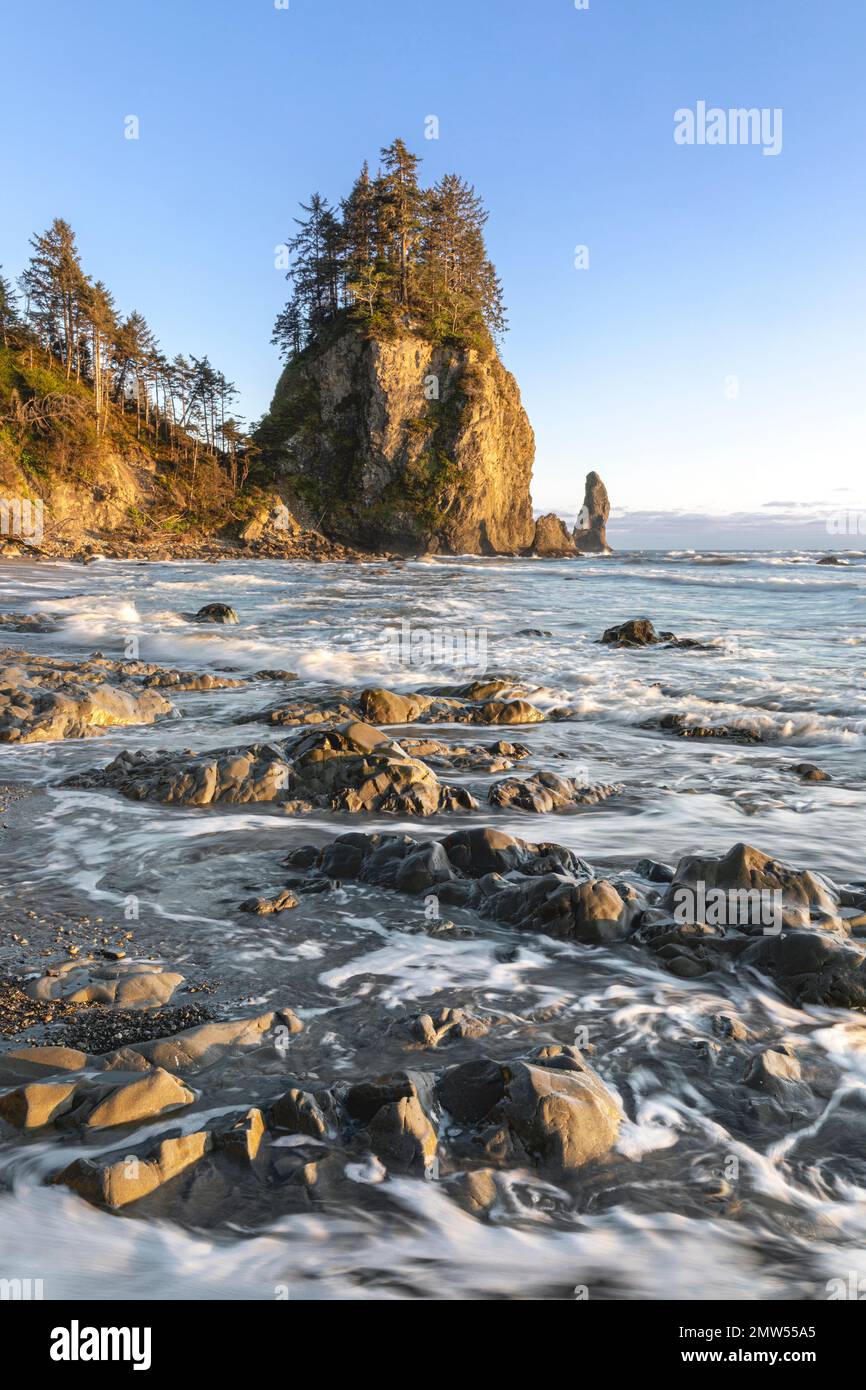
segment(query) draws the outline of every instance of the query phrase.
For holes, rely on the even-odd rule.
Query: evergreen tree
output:
[[[8,347],[10,336],[20,328],[17,303],[17,295],[12,283],[0,273],[0,333],[4,347]]]
[[[339,216],[318,193],[302,208],[306,216],[297,220],[298,231],[289,243],[293,259],[288,275],[293,294],[275,322],[272,341],[290,361],[343,309],[376,332],[409,328],[443,338],[482,344],[506,328],[500,281],[486,251],[484,230],[488,215],[473,187],[455,174],[447,175],[426,192],[418,185],[418,159],[399,138],[381,151],[382,166],[375,180],[365,163],[348,196],[340,203]]]
[[[56,219],[46,233],[31,239],[33,253],[20,281],[27,298],[28,314],[44,346],[51,350],[57,348],[65,364],[67,378],[71,376],[79,334],[82,300],[86,292],[86,283],[72,229],[63,219]]]
[[[413,283],[413,261],[422,226],[423,197],[418,184],[417,169],[420,159],[409,151],[400,138],[380,151],[384,169],[377,181],[377,220],[386,255],[396,274],[399,304],[405,308],[410,308]]]

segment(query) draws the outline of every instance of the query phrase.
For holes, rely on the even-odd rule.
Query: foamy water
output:
[[[110,922],[130,892],[141,901],[141,945],[152,953],[231,982],[236,995],[265,1007],[291,1003],[305,1017],[307,1060],[322,1075],[352,1074],[359,1021],[393,1018],[433,999],[497,1013],[511,1042],[567,1041],[589,1022],[599,1071],[621,1099],[626,1118],[615,1164],[588,1190],[514,1173],[489,1224],[465,1214],[440,1184],[353,1170],[358,1200],[337,1213],[282,1217],[268,1229],[216,1240],[169,1224],[111,1218],[39,1180],[52,1149],[0,1150],[2,1263],[36,1277],[51,1271],[48,1296],[270,1298],[282,1286],[294,1297],[570,1297],[585,1284],[595,1297],[752,1298],[823,1297],[827,1281],[864,1266],[866,1168],[814,1158],[813,1135],[866,1086],[866,1034],[861,1019],[830,1009],[795,1010],[757,977],[677,981],[637,948],[589,949],[457,918],[472,934],[452,941],[424,934],[422,906],[355,884],[276,921],[239,916],[237,901],[280,884],[280,861],[290,847],[348,829],[345,820],[320,813],[298,822],[266,808],[170,809],[55,785],[78,768],[103,765],[124,748],[241,746],[275,734],[264,724],[234,724],[236,716],[308,690],[411,689],[454,678],[449,670],[419,669],[395,659],[392,636],[402,628],[483,631],[487,668],[519,678],[540,707],[572,706],[571,719],[504,732],[530,745],[534,765],[624,788],[620,795],[571,816],[495,812],[496,825],[527,838],[567,844],[601,870],[727,849],[740,839],[846,884],[864,879],[866,724],[866,562],[819,568],[809,554],[629,554],[581,562],[454,559],[392,565],[131,563],[8,565],[0,568],[0,609],[56,617],[56,634],[3,634],[4,645],[53,654],[122,656],[133,638],[142,659],[189,669],[248,674],[267,667],[297,671],[300,684],[172,695],[181,718],[82,741],[0,750],[0,778],[41,787],[28,843],[8,841],[2,890],[6,897],[90,907]],[[713,1016],[733,1006],[752,1028],[755,1048],[788,1044],[827,1081],[823,1115],[780,1139],[748,1110],[742,1075],[713,1060]],[[709,650],[611,650],[597,644],[604,628],[637,615],[709,645]],[[669,712],[761,736],[760,744],[681,740],[643,725]],[[240,614],[236,627],[197,627],[182,616],[211,601],[228,601]],[[382,817],[362,824],[425,836],[452,828],[453,820],[414,822]],[[731,1157],[740,1165],[736,1204],[712,1195]],[[803,760],[821,765],[833,781],[803,784],[790,768]],[[475,729],[431,730],[453,741],[475,741]],[[489,823],[494,814],[484,806],[460,824]]]

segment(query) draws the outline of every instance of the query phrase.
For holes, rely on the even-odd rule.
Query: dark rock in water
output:
[[[729,725],[704,725],[690,722],[691,716],[680,713],[669,713],[660,718],[648,721],[638,726],[644,729],[668,731],[683,739],[722,739],[747,745],[759,744],[764,741],[761,735],[756,731],[737,728]]]
[[[803,1004],[820,1004],[862,1010],[866,1005],[866,949],[826,932],[815,930],[797,930],[761,938],[749,945],[739,958],[741,964],[751,965],[771,975],[795,1002]]]
[[[277,914],[297,907],[299,903],[293,892],[289,888],[285,888],[271,898],[263,897],[247,899],[239,905],[239,910],[250,914],[261,915]]]
[[[618,625],[605,630],[601,639],[603,644],[626,646],[639,646],[654,645],[663,640],[657,633],[652,622],[646,618],[628,620]]]
[[[564,522],[555,514],[551,513],[537,519],[535,526],[535,533],[532,550],[537,556],[560,557],[576,554],[575,544]]]
[[[552,631],[535,628],[527,628],[518,630],[514,635],[519,636],[541,638],[548,638],[552,636]]]
[[[791,767],[791,771],[797,774],[803,781],[816,782],[826,782],[832,780],[830,774],[812,763],[801,763]]]
[[[296,1087],[290,1089],[273,1103],[269,1117],[272,1127],[294,1134],[304,1134],[317,1139],[325,1139],[331,1134],[333,1105],[330,1095],[327,1091],[313,1093]]]
[[[746,1081],[749,1086],[767,1093],[782,1103],[802,1108],[804,1101],[808,1101],[810,1093],[807,1086],[802,1084],[802,1068],[800,1062],[790,1049],[765,1049],[752,1058],[746,1076]]]
[[[635,902],[625,899],[611,882],[593,877],[590,868],[568,850],[552,844],[535,845],[487,828],[456,832],[441,841],[419,842],[407,836],[351,834],[339,837],[318,854],[315,865],[326,876],[377,884],[413,894],[434,892],[444,904],[474,908],[481,916],[558,937],[589,943],[609,942],[627,937],[637,910]],[[285,861],[294,868],[298,863],[295,851]]]
[[[379,726],[451,723],[483,725],[540,723],[546,719],[545,713],[520,696],[526,688],[509,679],[489,679],[430,693],[401,694],[381,688],[364,688],[352,703],[348,701],[297,700],[237,717],[236,723],[264,722],[285,727],[312,726],[343,723],[347,720],[359,720]]]
[[[678,637],[671,631],[656,632],[653,624],[647,617],[627,621],[605,630],[600,640],[604,644],[622,647],[640,647],[663,644],[669,647],[691,650],[713,650],[710,644],[704,643],[695,638]]]
[[[478,1038],[486,1035],[490,1030],[490,1022],[476,1017],[461,1008],[443,1007],[431,1013],[422,1013],[398,1020],[389,1027],[389,1033],[402,1037],[420,1047],[432,1048],[451,1041]]]
[[[443,785],[425,762],[409,757],[399,745],[371,726],[358,721],[302,735],[289,745],[257,744],[249,748],[203,753],[175,753],[123,752],[108,767],[70,779],[69,786],[111,786],[132,799],[191,805],[275,803],[291,814],[301,814],[319,807],[352,812],[391,812],[416,815],[473,808],[476,802],[465,788]]]
[[[446,1073],[437,1086],[437,1094],[444,1108],[460,1122],[474,1127],[482,1136],[485,1131],[504,1129],[514,1155],[524,1153],[543,1166],[560,1173],[572,1171],[610,1151],[616,1141],[620,1122],[620,1108],[597,1074],[584,1061],[576,1049],[557,1046],[542,1049],[529,1061],[504,1064],[487,1059],[466,1063]]]
[[[838,923],[838,899],[821,879],[807,870],[793,870],[751,846],[740,842],[720,858],[689,856],[679,861],[666,898],[667,908],[695,908],[695,915],[688,918],[710,924],[733,925],[747,931],[810,926],[812,913],[820,914],[821,923]],[[725,896],[709,898],[710,889]]]
[[[820,565],[829,566],[837,566],[844,565],[846,562],[834,555],[829,555],[821,558],[816,562]]]
[[[495,784],[489,789],[488,800],[491,805],[515,808],[541,814],[589,805],[595,805],[623,791],[622,785],[584,785],[576,780],[559,776],[551,772],[542,771],[527,779],[509,778]]]
[[[653,883],[670,883],[674,878],[674,867],[649,859],[642,859],[635,865],[635,873]]]
[[[584,501],[572,534],[574,549],[581,554],[609,554],[610,550],[606,536],[606,526],[610,512],[610,504],[606,488],[599,475],[593,471],[586,476]]]
[[[239,620],[236,611],[228,605],[220,603],[210,603],[202,607],[191,617],[192,621],[203,623],[226,624],[237,624]]]

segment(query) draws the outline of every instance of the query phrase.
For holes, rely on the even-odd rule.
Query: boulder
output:
[[[622,646],[644,646],[658,644],[662,639],[657,633],[652,622],[647,617],[629,620],[605,630],[601,639],[603,644]]]
[[[385,1104],[378,1109],[366,1127],[373,1152],[391,1168],[400,1171],[424,1173],[434,1166],[437,1156],[437,1135],[429,1118],[422,1108],[417,1095],[410,1095]]]
[[[211,1149],[211,1135],[205,1130],[186,1135],[161,1139],[143,1156],[127,1155],[108,1161],[80,1158],[62,1170],[52,1181],[68,1187],[93,1204],[115,1209],[125,1207],[143,1198],[194,1167]]]
[[[135,1080],[110,1089],[99,1086],[87,1097],[80,1111],[76,1111],[72,1118],[80,1121],[89,1129],[102,1128],[135,1123],[154,1118],[192,1103],[195,1099],[195,1093],[177,1078],[164,1069],[158,1067]]]
[[[837,897],[821,879],[809,871],[792,870],[754,847],[740,842],[722,857],[687,856],[679,861],[665,900],[666,906],[671,909],[686,903],[701,907],[701,895],[697,890],[703,885],[704,900],[709,890],[719,890],[728,897],[730,910],[722,925],[749,926],[746,908],[763,905],[753,895],[768,894],[762,903],[767,909],[779,906],[779,926],[787,928],[808,927],[813,913],[818,915],[822,923],[839,924]],[[755,912],[757,930],[776,924],[762,920],[759,913]]]
[[[74,958],[46,971],[45,975],[27,983],[26,990],[32,998],[40,1000],[62,999],[72,1003],[95,1003],[118,1009],[144,1009],[161,1007],[167,1003],[184,980],[183,976],[162,966],[147,962],[126,961],[97,961]]]
[[[218,602],[213,602],[203,606],[192,616],[191,620],[200,623],[225,624],[236,624],[240,621],[234,608],[229,605]]]
[[[550,772],[542,771],[527,779],[509,778],[494,784],[488,792],[489,804],[542,814],[589,805],[595,805],[622,791],[622,786],[584,785],[574,779],[559,776]]]
[[[598,1075],[583,1060],[575,1048],[549,1048],[530,1062],[501,1063],[486,1058],[463,1064],[446,1073],[437,1086],[437,1095],[442,1105],[458,1122],[482,1129],[504,1125],[517,1148],[539,1164],[558,1173],[572,1171],[608,1153],[617,1140],[621,1115],[619,1106]]]
[[[49,1124],[72,1108],[77,1087],[77,1082],[52,1082],[44,1081],[31,1083],[17,1088],[0,1097],[0,1118],[19,1129],[35,1129]]]

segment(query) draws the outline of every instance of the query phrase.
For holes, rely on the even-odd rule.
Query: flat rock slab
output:
[[[73,1003],[94,1003],[117,1009],[146,1009],[164,1006],[183,982],[185,977],[159,964],[128,961],[111,962],[73,959],[51,969],[37,980],[29,982],[26,988],[31,997],[41,1000],[63,999]]]

